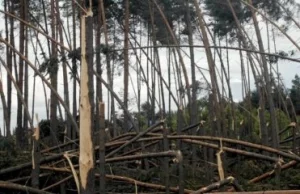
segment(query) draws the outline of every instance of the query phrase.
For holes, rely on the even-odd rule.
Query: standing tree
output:
[[[129,49],[128,51],[129,45],[129,0],[124,0],[125,9],[124,26],[124,108],[127,109],[128,109],[128,89],[129,81],[128,83],[129,73]],[[126,132],[128,129],[128,121],[127,116],[124,109],[124,124],[123,128]]]
[[[17,127],[16,132],[17,144],[20,148],[24,148],[26,140],[25,132],[23,126],[23,121],[22,117],[23,109],[22,102],[20,98],[18,98],[17,119]],[[25,33],[25,28],[26,30],[24,23],[20,22],[20,27],[19,46],[19,50],[22,55],[24,55],[25,51],[25,44],[26,40]],[[23,93],[24,70],[24,63],[23,59],[19,56],[19,69],[18,82],[18,86],[20,90],[21,93]],[[21,18],[26,21],[26,13],[24,13],[28,10],[26,9],[27,1],[23,0],[21,0],[19,5],[19,9],[20,17]]]

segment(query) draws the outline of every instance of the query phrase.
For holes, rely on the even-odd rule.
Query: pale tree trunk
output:
[[[32,187],[37,188],[39,188],[39,184],[40,166],[40,160],[41,156],[40,149],[40,135],[39,122],[38,115],[36,115],[37,127],[33,129],[34,131],[33,135],[32,150],[32,168],[31,179],[31,183]]]
[[[125,6],[125,12],[124,31],[124,105],[127,110],[128,108],[128,86],[129,68],[129,53],[128,49],[129,45],[129,0],[124,0]],[[127,131],[128,129],[128,119],[125,112],[124,113],[124,120],[123,124],[124,124],[123,130]]]
[[[268,67],[267,60],[265,55],[261,54],[262,63],[263,67],[262,72],[266,86],[266,91],[267,99],[269,103],[270,109],[271,122],[271,126],[272,132],[271,131],[272,141],[272,146],[276,149],[279,145],[278,129],[278,125],[276,117],[276,111],[272,95],[272,89],[271,82],[270,80]],[[254,21],[254,25],[258,41],[259,48],[260,52],[265,52],[264,47],[260,31],[256,15],[256,12],[252,9],[251,8],[253,23]],[[249,1],[252,6],[252,0],[249,0]]]
[[[80,189],[82,194],[94,193],[94,154],[92,137],[93,121],[93,69],[93,26],[92,5],[90,0],[90,7],[88,8],[86,13],[82,14],[81,19],[81,54],[80,93],[80,146],[79,163],[80,181],[81,185]]]

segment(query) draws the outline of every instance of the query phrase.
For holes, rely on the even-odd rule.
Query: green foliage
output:
[[[39,70],[41,73],[45,73],[50,75],[51,76],[57,74],[59,66],[59,61],[57,57],[49,57],[51,58],[44,57],[44,62],[40,65]]]
[[[296,74],[293,80],[292,81],[292,88],[290,90],[290,94],[289,92],[290,97],[295,109],[297,115],[299,115],[300,113],[300,77]]]
[[[174,132],[177,131],[177,111],[171,111],[173,112],[169,112],[165,115],[167,115],[166,117],[166,121],[168,128],[169,126],[172,131],[170,132]]]
[[[6,151],[13,152],[15,149],[15,144],[12,137],[4,137],[0,136],[0,151]]]
[[[236,33],[238,29],[231,10],[226,0],[204,0],[205,8],[208,10],[209,14],[213,19],[213,28],[215,33],[222,37],[229,34],[231,38],[238,38]],[[281,8],[279,4],[275,2],[279,2],[285,6],[287,10],[289,5],[293,5],[294,3],[293,1],[281,0],[253,0],[253,6],[258,9],[261,10],[268,15],[271,19],[275,20],[284,19],[285,21],[289,21],[291,17],[284,17],[284,12]],[[237,17],[241,24],[246,23],[250,21],[252,16],[251,11],[248,6],[244,5],[240,0],[230,0]]]
[[[46,138],[51,137],[50,124],[50,120],[42,120],[39,122],[40,134],[40,138],[42,139]],[[65,126],[65,122],[61,119],[58,119],[58,125],[56,131],[56,135],[57,139],[61,142],[63,142]]]
[[[163,45],[173,44],[170,34],[164,21],[159,11],[154,3],[150,1],[130,0],[130,13],[135,16],[141,18],[146,26],[149,25],[151,26],[153,21],[155,27],[151,31],[153,37]],[[173,31],[176,27],[174,22],[180,22],[184,23],[185,16],[186,12],[186,7],[184,1],[180,0],[162,0],[157,2],[165,16],[169,26],[170,26]],[[190,5],[189,8],[191,11],[191,18],[194,18],[195,12],[192,5]],[[193,19],[190,21],[192,25],[195,24],[195,20]]]
[[[27,7],[28,10],[30,10],[27,14],[28,19],[26,20],[28,21],[32,24],[34,25],[38,25],[42,20],[43,19],[44,11],[47,13],[49,6],[50,6],[49,1],[31,0],[25,0]],[[12,9],[15,15],[16,14],[19,18],[20,16],[20,0],[16,1],[7,1],[11,3]],[[2,1],[3,3],[4,6],[4,1]],[[41,3],[42,2],[44,3]]]

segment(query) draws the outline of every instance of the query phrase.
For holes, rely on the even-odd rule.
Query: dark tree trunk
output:
[[[51,141],[53,146],[57,141],[56,135],[57,127],[57,110],[58,102],[56,97],[54,93],[51,90],[50,99],[50,127],[52,140]],[[51,68],[50,79],[52,87],[56,90],[57,90],[57,76],[58,68],[57,51],[57,47],[56,43],[52,41],[51,47],[51,51],[50,60],[54,63]],[[57,23],[55,12],[55,0],[51,0],[51,35],[54,40],[56,40],[56,27]]]
[[[278,129],[278,125],[276,115],[276,111],[272,95],[272,88],[270,78],[267,61],[266,56],[262,54],[261,56],[263,67],[262,72],[263,70],[263,75],[266,87],[266,94],[269,105],[270,111],[271,121],[271,125],[272,133],[271,131],[272,141],[272,146],[276,149],[279,145]],[[259,48],[260,52],[265,52],[264,47],[260,31],[256,15],[256,12],[252,9],[251,8],[253,23],[254,21],[254,25],[258,41]],[[252,0],[249,0],[249,1],[252,6]]]
[[[6,130],[6,134],[7,136],[11,136],[10,128],[11,118],[11,113],[12,87],[12,83],[8,75],[7,76],[7,111]],[[7,45],[6,50],[7,64],[10,71],[12,71],[12,52],[11,50]],[[9,40],[12,36],[13,38],[13,31],[11,30],[9,35],[8,17],[5,13],[5,25],[6,39]],[[4,0],[4,10],[10,12],[11,12],[11,8],[10,3],[8,0]],[[13,20],[14,19],[10,18],[10,25],[13,26],[14,24]],[[11,35],[10,37],[8,36]]]
[[[77,96],[76,98],[77,90],[77,83],[76,79],[77,73],[77,67],[76,60],[74,57],[72,60],[72,67],[73,85],[73,102],[72,109],[73,118],[76,119],[77,113]],[[77,36],[76,29],[76,6],[74,1],[72,1],[72,12],[73,34],[73,49],[76,49],[76,40]],[[76,133],[77,133],[73,127],[72,130],[69,130],[67,136],[71,137],[71,139],[75,139],[76,137]]]
[[[124,31],[124,105],[127,110],[128,108],[128,89],[129,81],[128,83],[129,73],[129,49],[128,51],[129,45],[129,0],[124,0],[125,8],[125,12]],[[126,132],[128,129],[128,119],[125,112],[124,113],[124,127],[123,127]]]
[[[26,139],[25,132],[22,126],[23,126],[22,109],[23,109],[22,104],[22,102],[20,98],[18,98],[17,106],[17,127],[16,131],[17,145],[19,148],[24,148],[25,146]],[[24,63],[22,58],[20,56],[19,59],[19,66],[18,85],[19,89],[22,95],[23,91],[23,87],[24,67]],[[24,46],[25,40],[25,27],[24,23],[20,22],[20,28],[19,35],[20,33],[19,40],[19,50],[22,55],[24,55],[24,51],[25,45]],[[25,15],[25,8],[26,2],[25,0],[21,0],[20,3],[20,18],[26,20]]]

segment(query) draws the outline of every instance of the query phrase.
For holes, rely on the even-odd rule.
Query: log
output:
[[[275,171],[273,170],[271,171],[270,171],[259,176],[252,179],[248,181],[248,184],[255,183],[263,180],[271,176],[275,175]],[[289,168],[297,164],[298,162],[294,160],[292,161],[290,161],[290,162],[283,165],[282,164],[281,170],[284,170]]]
[[[234,185],[237,190],[242,191],[243,191],[241,187],[237,184],[235,178],[233,177],[227,177],[226,179],[222,180],[207,186],[200,189],[191,193],[192,194],[200,194],[209,192],[213,190],[218,189],[223,186],[226,185]]]
[[[234,194],[299,194],[300,192],[300,190],[275,190],[271,191],[263,191],[247,192],[234,192]],[[232,192],[215,192],[213,193],[205,193],[208,194],[232,194]]]
[[[52,193],[44,191],[37,189],[31,187],[18,184],[14,183],[12,183],[4,181],[0,181],[0,188],[9,189],[15,190],[22,191],[29,193],[38,194],[52,194]]]
[[[165,186],[157,184],[152,183],[148,183],[136,180],[132,178],[122,176],[114,175],[106,175],[106,179],[113,180],[122,181],[127,182],[133,185],[142,186],[140,187],[145,187],[162,191],[165,191]],[[62,172],[66,172],[71,173],[71,170],[66,168],[58,168],[46,166],[41,166],[41,169],[53,171]],[[174,192],[178,192],[179,191],[179,187],[169,187],[170,191]],[[192,190],[184,189],[184,193],[187,194],[191,193],[194,191]],[[97,173],[94,175],[97,177],[101,176]]]
[[[8,173],[12,173],[12,172],[27,168],[31,167],[32,166],[32,162],[29,162],[16,166],[0,170],[0,175],[2,175]],[[49,156],[41,158],[40,163],[41,164],[55,160],[63,157],[63,153],[59,153],[61,154],[52,155],[54,156]]]
[[[108,157],[112,156],[119,151],[130,144],[134,142],[144,135],[151,131],[157,127],[164,124],[164,121],[161,121],[153,125],[143,132],[142,132],[138,134],[133,138],[129,141],[119,147],[115,150],[106,155],[106,158],[110,158]]]

